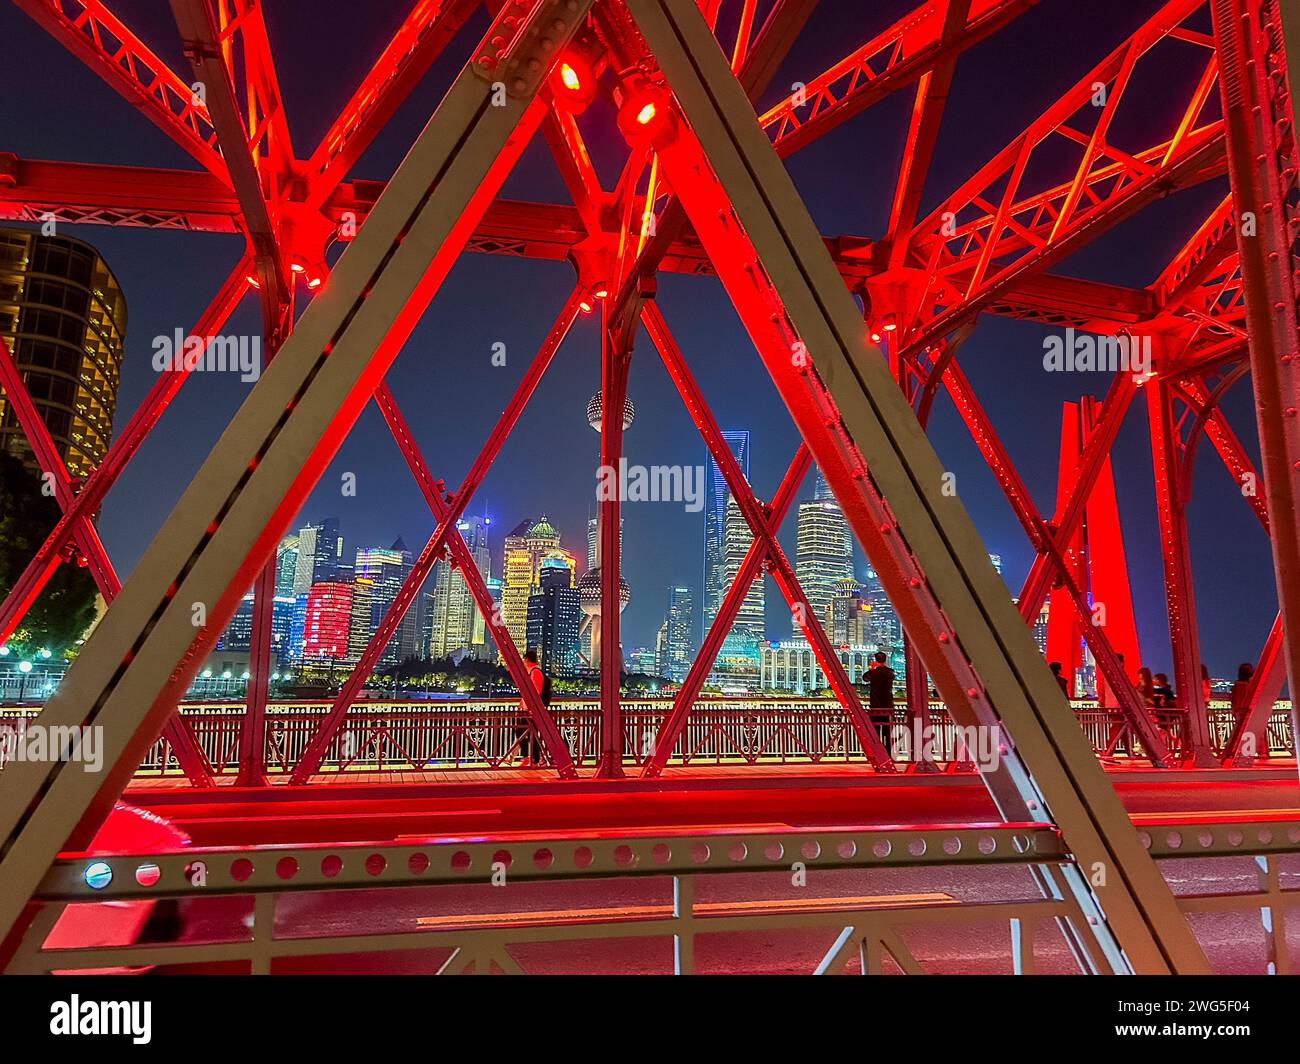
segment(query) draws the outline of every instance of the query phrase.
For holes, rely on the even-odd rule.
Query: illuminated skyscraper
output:
[[[566,677],[574,674],[578,664],[578,640],[581,615],[578,592],[574,585],[572,568],[560,557],[552,556],[543,559],[540,566],[538,586],[529,598],[526,625],[526,648],[537,650],[542,669],[551,677]]]
[[[730,493],[720,468],[710,455],[707,462],[708,472],[705,483],[705,535],[703,601],[702,621],[706,631],[719,609],[726,589],[724,553],[727,503]],[[750,435],[748,430],[723,430],[722,437],[736,458],[744,477],[749,477]]]
[[[342,561],[343,551],[343,541],[337,518],[329,517],[301,529],[298,534],[298,550],[292,591],[298,593],[309,590],[314,583],[325,581],[336,581],[344,578]]]
[[[412,565],[411,554],[399,536],[390,548],[358,548],[355,556],[354,581],[369,580],[373,585],[370,599],[369,634],[374,635],[394,601]],[[379,664],[387,667],[416,655],[417,627],[418,616],[413,609],[407,611],[380,657]]]
[[[764,578],[761,571],[748,590],[732,625],[725,637],[711,673],[711,681],[726,689],[757,689],[759,683],[761,647],[766,638],[765,599]],[[752,541],[752,533],[734,498],[728,495],[724,512],[724,528],[722,585],[724,589],[732,585]]]
[[[111,439],[127,320],[127,305],[114,275],[91,244],[69,236],[45,236],[38,230],[0,227],[0,329],[33,401],[72,477],[87,476],[103,459]],[[9,403],[0,395],[0,448],[34,466],[36,461]]]
[[[351,583],[352,595],[348,627],[346,660],[350,663],[359,662],[364,653],[373,632],[371,625],[372,609],[374,603],[376,588],[375,581],[368,577],[354,577]]]
[[[573,556],[561,548],[559,533],[544,515],[535,522],[523,522],[506,537],[504,545],[501,609],[503,622],[521,653],[527,641],[528,601],[538,587],[542,562],[551,558],[568,568],[571,577],[577,563]]]
[[[663,635],[662,646],[656,645],[658,675],[679,682],[684,679],[689,669],[694,653],[694,613],[693,592],[690,587],[678,585],[668,588],[668,605],[666,618],[661,629]]]
[[[276,595],[293,596],[294,587],[299,549],[299,536],[290,534],[282,540],[277,548],[275,587]]]
[[[314,585],[306,594],[304,617],[304,638],[302,658],[306,661],[344,661],[348,655],[348,640],[353,598],[353,584],[344,582],[322,582]]]
[[[428,635],[428,653],[434,660],[468,650],[476,657],[484,657],[485,624],[461,572],[453,569],[449,561],[445,559],[435,565],[434,588],[429,602]],[[491,577],[488,538],[489,518],[474,516],[460,519],[457,526],[484,581]]]
[[[725,503],[722,584],[724,590],[732,585],[753,540],[753,534],[734,498],[729,495]],[[732,632],[743,628],[757,639],[764,639],[766,630],[765,607],[765,581],[761,568],[759,574],[750,586],[732,627]]]
[[[834,595],[838,584],[853,577],[853,546],[848,524],[838,503],[831,493],[820,470],[816,474],[815,498],[799,505],[796,556],[796,576],[807,596],[814,617],[821,621]]]
[[[875,650],[875,626],[873,620],[873,605],[863,596],[863,586],[851,578],[840,581],[833,590],[833,594],[821,618],[827,635],[834,647],[856,647],[869,646]]]

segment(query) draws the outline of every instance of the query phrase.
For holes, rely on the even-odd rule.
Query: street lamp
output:
[[[19,663],[20,681],[20,688],[18,696],[18,701],[23,701],[25,696],[25,687],[27,680],[27,676],[31,673],[33,666],[31,661],[24,660]]]

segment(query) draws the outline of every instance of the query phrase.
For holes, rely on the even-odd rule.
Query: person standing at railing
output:
[[[1138,694],[1145,705],[1150,707],[1158,704],[1155,699],[1155,684],[1151,670],[1144,666],[1139,668],[1136,686]]]
[[[521,698],[520,709],[523,719],[518,734],[521,760],[518,767],[531,767],[535,762],[540,763],[540,751],[535,750],[536,742],[526,703]],[[525,665],[532,683],[544,707],[548,707],[551,699],[551,682],[540,666],[536,649],[528,649],[524,656]]]
[[[1063,664],[1058,661],[1052,661],[1049,667],[1057,683],[1068,701],[1070,698],[1070,692],[1068,683],[1062,672]]]
[[[1158,708],[1173,708],[1176,703],[1176,697],[1167,675],[1162,673],[1155,675],[1153,690],[1153,705]]]
[[[874,654],[873,660],[867,671],[869,699],[869,711],[876,725],[880,738],[886,749],[890,749],[890,731],[895,703],[894,694],[895,672],[888,666],[886,652],[879,651]]]
[[[1240,727],[1251,711],[1254,666],[1249,663],[1241,663],[1238,669],[1237,678],[1231,690],[1231,708],[1237,727]],[[1269,747],[1267,735],[1267,723],[1263,729],[1257,729],[1247,734],[1243,734],[1239,746],[1242,756],[1249,756],[1268,757]],[[1248,748],[1249,743],[1254,749]]]

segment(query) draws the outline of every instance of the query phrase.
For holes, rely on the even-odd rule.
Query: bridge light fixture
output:
[[[574,52],[568,52],[556,64],[552,82],[555,102],[564,109],[574,114],[582,113],[596,97],[597,81],[591,65],[586,59]]]
[[[617,123],[625,139],[633,146],[647,146],[657,140],[669,138],[674,128],[670,95],[665,88],[643,77],[634,77],[625,84],[625,96],[618,112]]]

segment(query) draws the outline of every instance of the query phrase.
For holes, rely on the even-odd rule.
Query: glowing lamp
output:
[[[628,143],[634,145],[646,145],[658,139],[669,137],[674,129],[670,97],[666,89],[647,80],[641,80],[628,83],[626,96],[620,108],[617,118],[619,128]]]
[[[250,287],[260,290],[260,282],[254,274],[246,275],[246,281]]]
[[[585,110],[595,98],[597,87],[596,77],[590,63],[578,54],[570,52],[560,58],[556,65],[551,81],[555,102],[569,112],[577,114]]]

